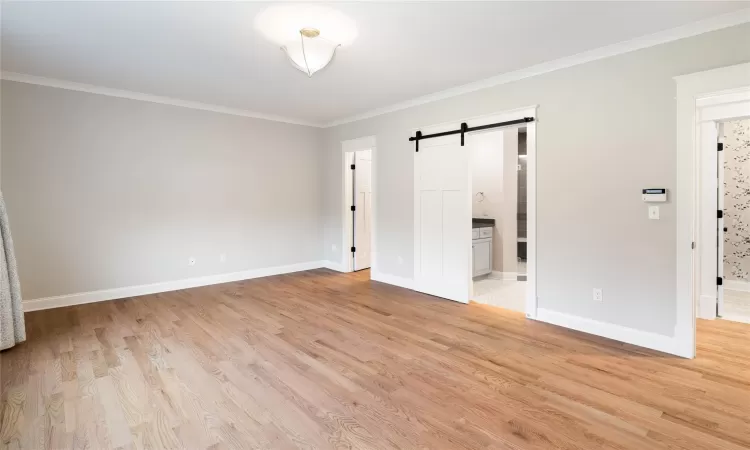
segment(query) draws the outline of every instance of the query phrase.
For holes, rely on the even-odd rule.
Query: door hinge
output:
[[[351,164],[351,167],[350,165],[351,170],[355,170],[355,164]]]
[[[723,278],[721,277],[717,277],[717,284],[718,286],[722,286],[723,284]]]
[[[718,144],[717,142],[717,150],[719,151],[723,151],[723,143],[719,142]]]
[[[692,241],[691,245],[691,249],[695,249],[696,246],[694,241],[693,243]]]
[[[721,219],[722,217],[723,219],[723,210],[717,210],[717,218]]]
[[[355,211],[356,209],[357,208],[353,205],[350,207],[351,211]]]
[[[351,251],[353,254],[356,250],[356,247],[351,247]]]

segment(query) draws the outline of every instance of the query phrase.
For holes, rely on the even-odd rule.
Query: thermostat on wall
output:
[[[662,188],[648,188],[642,190],[642,196],[644,202],[667,202],[667,193],[666,189]]]

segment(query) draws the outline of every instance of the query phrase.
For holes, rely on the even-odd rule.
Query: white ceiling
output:
[[[358,22],[359,35],[351,46],[340,49],[331,65],[310,79],[292,67],[277,46],[264,40],[253,27],[253,20],[267,3],[207,2],[5,2],[2,7],[2,70],[204,103],[323,124],[482,79],[746,8],[746,2],[487,2],[329,3]]]

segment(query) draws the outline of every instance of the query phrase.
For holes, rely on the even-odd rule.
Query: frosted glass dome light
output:
[[[300,38],[290,42],[282,46],[292,64],[298,69],[305,73],[310,77],[316,72],[327,66],[330,62],[340,44],[333,43],[319,36],[320,34],[319,30],[312,28],[304,28],[299,31]]]
[[[294,66],[311,77],[314,73],[326,67],[332,60],[338,47],[350,45],[357,35],[356,25],[354,21],[339,11],[326,6],[310,4],[279,4],[268,7],[255,18],[255,27],[270,41],[280,46]]]

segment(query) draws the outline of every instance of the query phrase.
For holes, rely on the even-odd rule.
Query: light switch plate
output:
[[[649,207],[648,211],[649,219],[653,220],[657,220],[661,217],[660,216],[659,206],[652,206],[654,205],[650,206]]]

